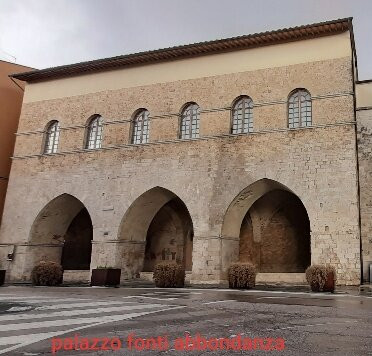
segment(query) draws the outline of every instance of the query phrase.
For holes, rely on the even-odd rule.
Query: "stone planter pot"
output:
[[[92,271],[91,282],[91,286],[118,286],[120,283],[121,269],[107,268],[103,269],[93,269]]]
[[[311,287],[311,291],[316,292],[334,292],[335,288],[335,277],[333,273],[334,272],[332,272],[327,275],[327,278],[322,291],[320,291],[320,287],[318,283],[312,283],[310,287]]]
[[[6,270],[0,270],[0,286],[2,286],[4,284],[5,280],[5,278]]]
[[[323,289],[323,291],[328,292],[334,292],[335,288],[335,280],[333,272],[332,272],[327,275],[327,279]]]

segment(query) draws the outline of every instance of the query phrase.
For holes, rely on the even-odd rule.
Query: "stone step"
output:
[[[153,281],[153,272],[140,272],[140,279],[144,281],[154,282]],[[192,272],[190,271],[186,271],[185,274],[185,282],[186,284],[190,283],[191,275]]]
[[[360,285],[359,290],[360,294],[367,295],[372,295],[372,284],[362,284],[364,285]]]

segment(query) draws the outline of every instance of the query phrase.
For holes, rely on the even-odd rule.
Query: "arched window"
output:
[[[180,131],[180,139],[186,139],[195,138],[199,137],[199,123],[200,107],[195,103],[191,103],[186,105],[181,114]]]
[[[288,128],[294,128],[310,126],[312,125],[312,107],[311,96],[309,92],[305,89],[295,89],[290,95],[288,101]]]
[[[144,109],[136,113],[133,120],[132,139],[132,143],[135,144],[148,143],[149,141],[149,126],[150,122],[149,117],[149,112]]]
[[[45,139],[44,144],[43,153],[48,154],[52,154],[57,152],[59,140],[60,129],[59,122],[56,120],[52,120],[54,121],[49,122],[46,128],[45,133]]]
[[[251,98],[247,96],[242,96],[235,100],[232,109],[232,133],[235,134],[248,133],[253,131],[253,102]]]
[[[103,118],[99,115],[95,115],[95,116],[91,118],[89,122],[87,127],[86,140],[85,148],[90,149],[94,149],[101,148],[102,141],[103,123]]]

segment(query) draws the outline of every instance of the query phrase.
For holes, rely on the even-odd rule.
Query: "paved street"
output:
[[[120,288],[58,287],[54,288],[10,286],[0,288],[0,355],[51,355],[53,350],[58,355],[164,355],[168,354],[197,355],[217,353],[222,355],[239,354],[263,355],[265,351],[256,348],[272,347],[270,354],[299,355],[372,355],[372,297],[343,294],[320,294],[297,292],[286,293],[278,291],[244,291],[188,289]],[[94,346],[94,350],[83,349]],[[282,345],[284,350],[279,350]]]

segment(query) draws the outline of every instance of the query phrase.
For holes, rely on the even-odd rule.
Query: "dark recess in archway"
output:
[[[187,271],[192,269],[192,251],[193,229],[192,221],[189,213],[184,203],[178,198],[174,198],[161,207],[152,220],[147,233],[146,240],[145,255],[143,272],[152,272],[156,263],[163,261],[174,261],[183,265]]]
[[[297,196],[287,191],[281,190],[274,190],[267,193],[260,198],[253,204],[244,217],[241,227],[240,233],[239,256],[239,261],[249,261],[256,265],[259,272],[283,273],[294,272],[304,272],[311,262],[310,249],[310,223],[306,210],[301,201]]]
[[[89,270],[90,268],[92,244],[91,243],[93,236],[93,230],[91,218],[86,208],[83,208],[74,218],[68,228],[64,238],[64,243],[62,251],[61,263],[64,270]]]

